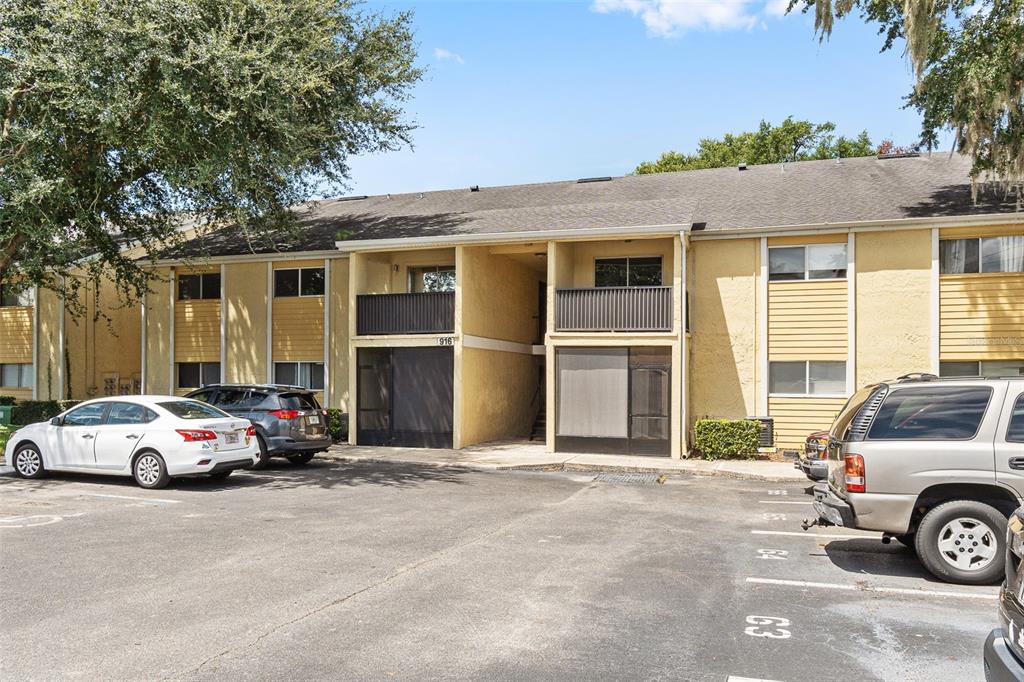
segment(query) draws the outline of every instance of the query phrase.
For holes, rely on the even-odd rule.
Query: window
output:
[[[282,409],[308,410],[317,410],[321,409],[314,395],[294,393],[288,394],[281,394],[279,398]]]
[[[934,440],[970,440],[978,431],[993,391],[986,387],[928,387],[923,388],[910,388],[892,391],[881,405],[868,433],[868,439],[883,440],[927,439]]]
[[[940,376],[947,377],[965,376],[969,377],[984,376],[1024,376],[1024,359],[1020,360],[972,361],[945,361],[940,363]]]
[[[158,403],[158,405],[177,417],[184,419],[202,419],[230,417],[230,415],[208,404],[192,400],[181,400],[179,401],[171,401]]]
[[[310,268],[300,268],[278,269],[274,270],[274,297],[322,296],[325,290],[325,269],[321,267],[314,267]]]
[[[453,265],[440,266],[412,267],[408,270],[409,283],[408,290],[412,293],[435,292],[451,292],[455,290],[456,278],[456,271]]]
[[[842,395],[846,393],[846,363],[842,361],[777,361],[769,363],[769,393],[774,394],[807,395]]]
[[[785,247],[774,247],[769,249],[769,281],[777,281],[832,279],[841,279],[847,276],[847,244],[816,244],[807,246]]]
[[[81,406],[72,410],[63,417],[62,426],[96,426],[102,424],[104,416],[110,404],[107,402],[99,402]]]
[[[220,363],[193,363],[177,363],[177,370],[178,388],[198,388],[206,385],[220,383]]]
[[[33,291],[29,286],[7,283],[9,284],[0,284],[0,307],[31,307],[34,302]]]
[[[144,406],[133,403],[112,403],[105,424],[108,425],[139,424],[148,423],[156,419],[158,415]]]
[[[32,388],[33,384],[33,364],[0,364],[0,386],[7,388]]]
[[[1024,442],[1024,394],[1021,394],[1017,399],[1013,408],[1006,436],[1006,440],[1010,442]]]
[[[662,270],[662,257],[635,257],[595,259],[595,287],[624,287],[659,286],[663,285]]]
[[[275,362],[274,368],[275,383],[292,386],[300,386],[314,390],[324,390],[324,363],[310,362]]]
[[[945,274],[962,274],[1012,272],[1024,272],[1024,235],[1014,236],[940,240],[940,273]]]
[[[182,300],[217,299],[221,298],[221,276],[219,272],[215,273],[179,275],[177,279],[178,286],[177,299]]]

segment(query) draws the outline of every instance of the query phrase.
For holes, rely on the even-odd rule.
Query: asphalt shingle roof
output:
[[[318,202],[314,211],[302,219],[301,234],[290,244],[256,248],[256,252],[333,250],[337,240],[365,240],[431,236],[482,235],[564,229],[672,225],[693,225],[693,229],[710,232],[735,229],[1012,212],[1018,209],[1014,200],[993,187],[983,187],[976,204],[972,199],[969,179],[970,159],[945,153],[915,157],[882,159],[872,157],[753,166],[743,170],[725,168],[613,178],[609,181],[584,183],[569,181],[481,188],[473,193],[468,188]],[[226,229],[196,239],[166,257],[236,255],[254,252],[236,230]]]

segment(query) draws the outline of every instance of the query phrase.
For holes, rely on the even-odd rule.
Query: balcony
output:
[[[593,331],[648,332],[673,330],[673,286],[647,286],[643,287],[615,287],[558,289],[555,293],[555,330],[560,332]]]
[[[454,332],[454,321],[455,301],[454,292],[427,292],[419,293],[365,295],[357,295],[357,335],[371,335],[449,333]]]

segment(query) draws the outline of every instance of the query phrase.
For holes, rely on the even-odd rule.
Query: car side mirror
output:
[[[50,421],[50,425],[55,426],[60,426],[62,425],[62,421],[60,417],[53,417]]]

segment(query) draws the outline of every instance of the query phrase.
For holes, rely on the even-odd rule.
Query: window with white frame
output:
[[[454,265],[442,265],[438,266],[408,267],[408,291],[412,293],[439,292],[454,292],[456,283],[456,271]]]
[[[769,281],[815,280],[826,279],[844,279],[847,274],[847,245],[843,243],[832,243],[801,246],[769,247]]]
[[[219,383],[221,379],[221,368],[219,362],[186,362],[177,364],[177,388],[191,389]]]
[[[18,364],[0,364],[0,385],[4,388],[32,388],[33,384],[33,365],[29,363],[22,363]]]
[[[779,395],[846,395],[846,361],[774,361],[769,363],[769,393]]]
[[[292,386],[300,386],[313,390],[324,390],[324,362],[274,362],[274,373],[275,383]]]
[[[0,285],[0,307],[30,307],[34,304],[33,291],[31,287],[21,284],[4,283]]]
[[[192,274],[182,274],[177,277],[177,300],[219,299],[221,295],[221,276],[219,272],[214,273]]]
[[[1002,273],[1013,272],[1024,272],[1024,235],[940,240],[940,274]]]
[[[940,362],[940,376],[947,377],[965,376],[969,377],[982,376],[1024,376],[1024,359],[1018,360],[968,361],[946,361]]]
[[[324,295],[325,287],[325,267],[310,267],[308,268],[291,268],[274,270],[274,297],[297,297],[320,296]]]
[[[625,287],[658,286],[663,285],[663,271],[662,256],[648,257],[595,258],[595,287]]]

